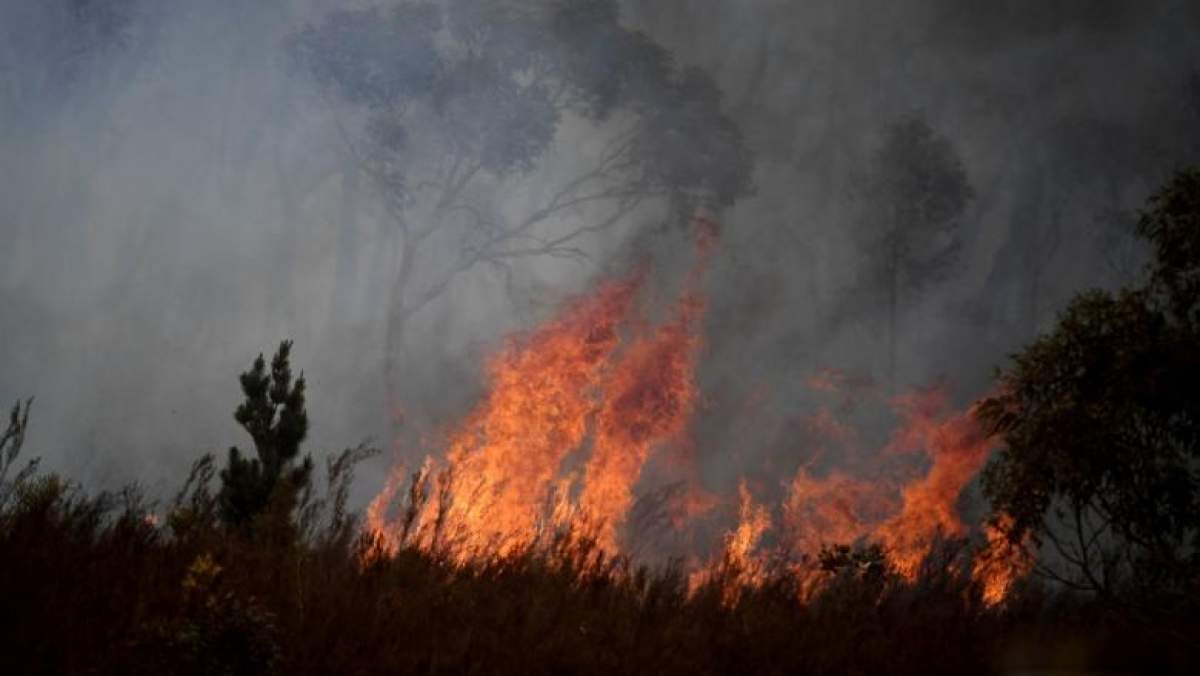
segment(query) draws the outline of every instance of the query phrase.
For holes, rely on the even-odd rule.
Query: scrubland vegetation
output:
[[[1008,442],[985,471],[983,485],[1003,534],[1037,556],[1037,566],[997,603],[989,603],[971,572],[976,551],[966,540],[942,539],[912,576],[900,575],[880,547],[858,542],[829,548],[815,561],[778,560],[750,573],[736,556],[717,561],[697,583],[677,562],[648,566],[605,553],[588,533],[566,528],[500,554],[463,557],[452,549],[383,536],[363,527],[347,501],[355,465],[375,452],[360,445],[326,460],[323,478],[300,447],[307,434],[303,376],[293,380],[286,341],[268,367],[261,356],[239,380],[244,398],[234,415],[254,441],[254,455],[231,449],[223,469],[212,455],[199,458],[173,498],[150,500],[136,487],[96,494],[54,473],[44,473],[20,454],[37,415],[30,401],[14,405],[0,445],[0,634],[7,673],[177,673],[181,674],[551,672],[725,673],[995,673],[1045,669],[1193,674],[1198,662],[1196,438],[1193,434],[1197,251],[1200,175],[1184,172],[1152,200],[1140,228],[1156,250],[1143,287],[1079,295],[1053,332],[1034,343],[1001,378],[1006,387],[981,407],[981,419]],[[415,514],[429,497],[414,484],[406,508]]]
[[[245,531],[231,532],[220,524],[216,499],[206,488],[214,466],[202,461],[187,489],[168,505],[166,523],[156,525],[136,491],[91,496],[55,475],[29,475],[6,487],[0,522],[2,632],[7,673],[177,673],[181,674],[513,672],[788,673],[980,673],[1043,667],[1186,672],[1195,662],[1196,620],[1137,621],[1095,600],[1031,579],[1014,590],[1003,605],[988,608],[960,564],[964,550],[951,541],[934,553],[913,583],[875,566],[830,566],[825,587],[807,603],[798,603],[797,579],[784,571],[726,601],[738,571],[727,568],[689,596],[685,577],[676,569],[633,569],[626,561],[605,559],[584,541],[564,536],[551,547],[463,565],[412,547],[383,556],[345,513],[337,491],[349,466],[335,467],[334,499],[314,511],[312,502],[301,503],[306,525],[280,512],[265,512]]]

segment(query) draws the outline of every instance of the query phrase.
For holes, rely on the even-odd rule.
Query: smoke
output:
[[[964,3],[927,1],[894,3],[679,0],[625,5],[630,19],[666,43],[682,60],[712,71],[758,156],[757,195],[725,214],[724,250],[714,271],[700,387],[711,400],[695,434],[707,448],[707,480],[732,492],[741,466],[777,496],[780,481],[815,452],[797,428],[813,417],[821,401],[805,380],[826,368],[839,368],[873,392],[887,387],[886,313],[878,303],[859,303],[866,262],[853,231],[868,208],[855,191],[889,122],[916,113],[954,145],[976,195],[962,221],[960,259],[941,282],[901,299],[896,389],[944,382],[961,405],[986,392],[993,371],[1026,342],[1052,325],[1058,309],[1080,288],[1125,284],[1138,273],[1143,254],[1132,232],[1138,208],[1175,167],[1197,159],[1197,100],[1190,84],[1199,53],[1194,4],[1183,2]],[[877,434],[892,422],[858,411]]]
[[[173,485],[194,456],[249,441],[232,420],[238,373],[284,338],[295,339],[294,363],[308,375],[313,434],[307,448],[319,455],[369,438],[388,448],[398,418],[408,447],[450,424],[478,399],[482,359],[508,333],[549,317],[564,298],[648,255],[661,288],[689,264],[684,235],[660,227],[664,205],[650,205],[578,244],[585,256],[570,259],[535,257],[461,274],[407,326],[400,371],[392,375],[400,406],[390,412],[382,364],[391,348],[385,326],[397,252],[382,196],[359,171],[343,136],[366,125],[363,108],[329,96],[290,56],[288,41],[335,10],[368,5],[310,0],[244,2],[16,0],[0,11],[0,399],[36,396],[28,448],[49,466],[87,483],[113,485],[137,478],[160,490]],[[723,240],[709,277],[698,408],[692,432],[706,483],[730,491],[741,473],[778,492],[807,453],[795,425],[817,411],[810,377],[836,367],[864,390],[885,387],[881,309],[858,300],[866,264],[852,233],[865,208],[854,189],[891,120],[918,113],[959,152],[976,196],[962,220],[962,256],[944,280],[904,300],[898,343],[898,388],[945,380],[960,401],[982,394],[1004,356],[1053,322],[1054,313],[1077,288],[1121,283],[1138,268],[1130,216],[1169,171],[1198,154],[1196,97],[1188,80],[1200,54],[1197,13],[1190,2],[1001,2],[973,8],[948,0],[901,2],[660,0],[623,4],[623,22],[665,45],[680,63],[710,72],[754,155],[757,192],[721,214]],[[557,131],[552,159],[515,184],[485,186],[477,196],[503,214],[525,213],[602,148],[608,128],[568,119]],[[429,283],[456,260],[450,245],[434,248],[421,273]]]

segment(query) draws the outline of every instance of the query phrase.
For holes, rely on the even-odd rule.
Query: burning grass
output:
[[[402,505],[395,504],[408,471],[399,463],[368,510],[368,528],[389,551],[406,544],[461,563],[502,558],[564,532],[584,533],[610,558],[628,556],[632,550],[628,520],[639,490],[656,490],[646,475],[650,461],[665,448],[685,444],[692,416],[701,399],[695,377],[704,308],[703,281],[717,242],[717,225],[697,217],[694,262],[677,299],[656,327],[641,318],[637,303],[645,275],[635,274],[600,285],[593,293],[569,303],[560,314],[530,332],[513,337],[488,361],[486,396],[447,437],[444,447],[427,456]],[[820,476],[807,465],[799,467],[779,505],[759,504],[744,481],[735,499],[709,499],[706,510],[676,509],[671,526],[696,544],[696,519],[717,506],[736,507],[736,521],[716,543],[694,545],[685,553],[692,582],[713,578],[721,562],[736,562],[743,582],[760,584],[769,561],[815,561],[826,547],[842,544],[880,545],[897,573],[910,581],[939,538],[976,536],[988,565],[968,570],[989,581],[988,603],[1001,603],[1008,587],[1029,569],[1019,550],[993,532],[986,538],[964,523],[957,510],[961,495],[985,463],[994,445],[976,424],[974,410],[952,411],[942,388],[908,393],[886,401],[900,421],[890,440],[869,458],[875,467],[899,458],[908,469],[927,467],[909,476],[859,477],[838,466]],[[805,427],[828,455],[862,455],[857,434],[828,407],[821,407]],[[687,496],[710,496],[694,468],[676,462],[675,475],[653,477],[660,487],[684,484]],[[810,379],[812,391],[842,397],[847,378],[828,370]]]
[[[210,519],[203,490],[167,508],[166,525],[154,525],[136,495],[87,497],[52,477],[30,480],[0,515],[0,599],[0,634],[9,673],[226,673],[597,672],[980,673],[1025,666],[1176,668],[1182,672],[1188,658],[1178,642],[1166,641],[1151,628],[1125,625],[1075,599],[1026,582],[997,607],[985,603],[985,591],[970,575],[970,550],[959,541],[941,541],[914,572],[903,576],[875,553],[844,547],[804,570],[774,562],[750,569],[734,554],[721,560],[691,589],[680,566],[635,567],[624,557],[611,557],[591,538],[566,532],[498,556],[461,562],[410,544],[387,549],[376,537],[351,537],[352,527],[330,523],[303,536],[264,516],[251,534],[228,535]],[[816,576],[821,583],[804,604],[796,601]]]

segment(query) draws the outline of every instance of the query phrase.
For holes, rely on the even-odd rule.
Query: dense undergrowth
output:
[[[937,548],[913,583],[875,565],[826,566],[822,588],[808,603],[797,602],[799,578],[781,569],[760,586],[739,589],[740,571],[728,563],[692,593],[678,568],[633,568],[626,560],[605,558],[584,539],[563,535],[549,544],[501,558],[458,565],[446,557],[407,546],[390,553],[361,532],[345,501],[353,463],[364,453],[353,449],[330,463],[324,498],[303,495],[297,504],[270,505],[250,526],[233,532],[222,526],[210,483],[215,472],[211,458],[200,461],[179,496],[153,510],[134,489],[94,496],[53,475],[19,472],[0,483],[0,645],[7,673],[251,674],[256,673],[752,673],[981,673],[1052,667],[1186,673],[1195,665],[1196,624],[1162,626],[1134,620],[1029,580],[998,607],[986,607],[968,576],[959,574],[968,549],[950,541]]]

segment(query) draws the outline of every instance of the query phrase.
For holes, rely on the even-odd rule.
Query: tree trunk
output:
[[[387,314],[384,342],[384,356],[383,373],[385,392],[386,417],[388,426],[389,439],[396,439],[400,431],[401,394],[399,384],[399,375],[403,371],[405,330],[411,313],[406,298],[415,260],[413,242],[401,225],[402,231],[406,234],[401,237],[401,250],[396,274],[388,290],[388,296],[386,300]]]
[[[360,173],[358,165],[353,158],[345,158],[342,173],[340,203],[337,225],[334,282],[331,298],[330,322],[335,329],[344,326],[350,319],[350,306],[354,299],[354,281],[357,276],[356,248],[358,231],[357,204],[359,197]]]

